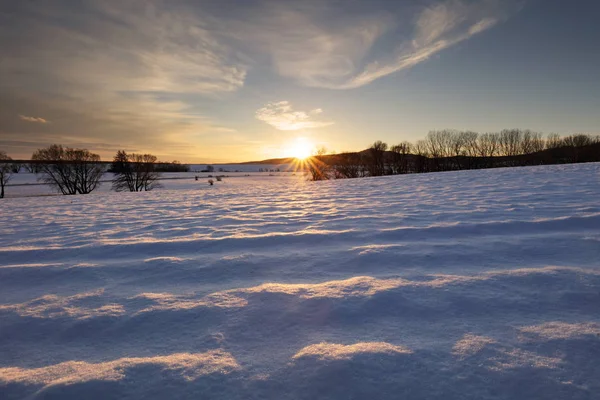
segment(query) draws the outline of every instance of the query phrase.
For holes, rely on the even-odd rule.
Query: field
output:
[[[600,163],[573,165],[466,171],[310,183],[299,176],[239,177],[209,185],[184,185],[146,193],[95,193],[85,196],[10,198],[0,201],[0,399],[87,399],[96,398],[165,399],[596,399],[600,396]]]
[[[160,183],[163,189],[169,190],[192,189],[204,189],[207,184],[208,179],[216,180],[215,176],[227,176],[229,184],[246,184],[254,179],[244,179],[253,178],[262,181],[266,178],[279,177],[304,177],[305,171],[299,171],[297,166],[290,164],[275,165],[251,164],[231,164],[227,165],[214,165],[215,172],[199,172],[206,169],[206,165],[190,165],[190,172],[172,173],[160,173]],[[7,187],[5,196],[9,198],[57,195],[61,193],[38,180],[38,175],[26,172],[25,168],[22,168],[20,173],[12,175]],[[111,192],[111,181],[115,175],[107,172],[101,179],[99,187],[92,193],[96,195],[100,193],[106,194]],[[196,182],[195,177],[200,178]]]

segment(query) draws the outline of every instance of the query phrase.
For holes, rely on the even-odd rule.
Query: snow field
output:
[[[183,187],[147,193],[96,193],[91,195],[3,199],[0,207],[0,399],[40,398],[375,399],[391,398],[434,399],[598,399],[600,388],[600,164],[575,165],[453,172],[312,183],[290,176],[196,189]]]

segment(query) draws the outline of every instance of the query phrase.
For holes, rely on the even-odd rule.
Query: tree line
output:
[[[429,132],[425,138],[414,143],[405,141],[392,146],[380,141],[374,142],[369,149],[359,152],[346,152],[338,154],[328,154],[324,148],[318,150],[306,163],[312,180],[321,180],[472,169],[600,161],[600,136],[577,134],[562,137],[557,134],[544,135],[530,130],[507,129],[500,132],[482,134],[470,131],[442,130]],[[85,149],[79,149],[53,145],[34,152],[30,161],[24,164],[25,168],[38,176],[38,180],[47,184],[63,195],[88,194],[97,188],[106,172],[112,172],[112,190],[137,192],[153,190],[159,186],[160,172],[189,172],[189,166],[178,162],[160,162],[155,155],[130,153],[119,150],[107,169],[107,163],[101,161],[100,156]],[[23,164],[12,160],[4,151],[0,151],[0,198],[4,198],[6,186],[14,174],[19,172]]]
[[[118,151],[110,165],[101,161],[100,156],[85,149],[70,148],[55,144],[45,148],[36,150],[33,154],[30,161],[24,164],[13,160],[4,151],[0,151],[0,198],[5,197],[5,188],[14,174],[18,173],[23,165],[28,171],[37,175],[39,181],[48,185],[58,192],[64,195],[87,194],[95,190],[101,183],[102,177],[108,172],[113,173],[111,181],[112,190],[119,192],[126,191],[136,192],[147,191],[160,187],[161,172],[188,172],[190,167],[177,161],[169,162],[159,162],[156,156],[149,154],[128,153],[123,150]]]
[[[425,138],[414,143],[405,141],[392,146],[380,141],[374,142],[369,149],[361,152],[346,152],[338,154],[326,154],[326,149],[319,149],[307,162],[308,167],[312,180],[340,179],[401,174],[434,172],[473,169],[553,164],[600,161],[600,136],[593,136],[585,134],[576,134],[563,137],[557,134],[544,135],[530,130],[508,129],[499,132],[482,134],[470,131],[442,130],[429,132]]]

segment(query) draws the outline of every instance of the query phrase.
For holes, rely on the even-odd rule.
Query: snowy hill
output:
[[[95,193],[91,195],[4,199],[0,205],[0,399],[42,398],[221,399],[599,399],[600,366],[600,164],[465,171],[311,183],[293,176],[195,188],[189,185],[148,193]]]

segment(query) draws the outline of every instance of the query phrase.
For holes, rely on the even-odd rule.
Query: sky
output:
[[[600,54],[598,50],[600,2],[593,0],[312,0],[195,0],[0,0],[0,148],[16,159],[29,159],[34,150],[54,143],[90,149],[109,161],[118,150],[156,154],[160,159],[196,163],[237,162],[295,155],[299,147],[323,147],[336,152],[362,150],[378,139],[392,144],[421,139],[431,130],[448,128],[484,132],[516,127],[551,133],[600,133]]]

